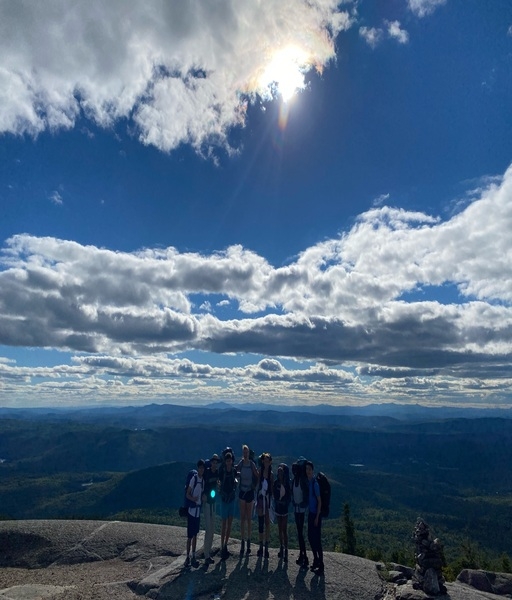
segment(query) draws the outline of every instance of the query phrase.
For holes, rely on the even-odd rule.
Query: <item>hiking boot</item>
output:
[[[208,557],[206,558],[205,559],[205,565],[213,564],[215,562],[213,558],[212,557]]]
[[[184,567],[186,568],[190,566],[190,557],[187,556],[184,563]]]
[[[318,576],[323,576],[324,574],[324,565],[322,564],[315,569],[314,573]]]
[[[296,561],[295,561],[297,565],[303,565],[304,558],[305,558],[303,554],[301,553],[300,552],[298,559],[297,557]]]
[[[241,556],[243,556],[245,552],[245,540],[242,540],[241,544],[240,555]]]
[[[265,547],[264,556],[265,558],[269,558],[268,542],[267,544],[266,542]]]
[[[249,540],[247,540],[247,549],[246,554],[249,555],[251,554],[251,541]]]
[[[284,549],[284,554],[283,558],[285,562],[288,562],[288,549],[286,546]]]
[[[263,555],[263,545],[260,541],[259,547],[257,552],[257,556],[260,557],[264,556]]]
[[[281,544],[280,549],[278,553],[278,558],[280,558],[284,557],[284,550],[282,545]]]
[[[199,565],[199,561],[194,557],[191,561],[191,566],[195,568],[197,568]]]
[[[309,565],[309,561],[307,555],[304,555],[303,558],[302,565],[301,565],[302,567],[307,569]]]

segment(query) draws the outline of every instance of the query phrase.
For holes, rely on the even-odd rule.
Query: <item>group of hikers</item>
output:
[[[278,555],[283,561],[288,561],[288,515],[290,503],[293,507],[300,553],[295,563],[306,569],[310,566],[304,536],[305,519],[308,514],[308,539],[313,558],[310,570],[320,576],[324,573],[323,553],[321,537],[322,513],[322,502],[319,484],[315,476],[313,463],[302,457],[292,465],[292,477],[287,464],[280,463],[274,476],[271,454],[266,452],[260,455],[257,466],[249,446],[243,445],[242,457],[236,464],[233,450],[227,447],[220,458],[216,453],[208,461],[198,460],[196,470],[192,471],[185,487],[185,501],[187,510],[187,554],[185,566],[199,566],[196,556],[196,544],[200,526],[200,513],[204,513],[204,553],[206,566],[214,562],[211,556],[214,531],[217,499],[220,498],[221,530],[221,560],[226,560],[231,555],[228,548],[237,495],[240,514],[241,543],[240,556],[251,554],[252,515],[254,509],[258,519],[259,546],[257,552],[258,557],[269,558],[270,523],[274,515],[278,526],[280,549]]]

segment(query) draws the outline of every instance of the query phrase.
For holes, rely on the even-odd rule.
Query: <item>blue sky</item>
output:
[[[361,404],[391,402],[483,407],[511,406],[512,391],[512,5],[507,0],[390,0],[386,1],[278,0],[244,3],[234,0],[149,2],[49,0],[43,3],[0,0],[0,406],[237,402]]]

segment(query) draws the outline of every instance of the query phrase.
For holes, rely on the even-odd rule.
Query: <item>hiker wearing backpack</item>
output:
[[[309,562],[307,555],[304,534],[304,527],[306,511],[309,503],[309,485],[305,469],[306,459],[301,457],[298,461],[292,464],[292,470],[293,478],[291,487],[292,491],[291,497],[294,509],[294,514],[299,546],[299,556],[295,563],[307,569]]]
[[[258,470],[254,462],[250,456],[250,448],[246,445],[242,445],[242,452],[243,457],[236,466],[236,470],[239,476],[240,483],[239,488],[240,520],[241,536],[241,544],[240,555],[243,555],[245,551],[245,540],[247,539],[247,555],[251,553],[251,542],[252,514],[255,496],[255,489],[257,485],[259,475]],[[245,538],[247,529],[247,538]]]
[[[288,512],[291,495],[291,489],[288,464],[280,463],[277,470],[277,476],[273,486],[273,498],[278,527],[280,547],[278,557],[281,558],[286,562],[288,561],[288,534],[287,530],[288,524]]]
[[[212,546],[215,526],[216,506],[217,490],[219,475],[218,464],[220,460],[218,454],[213,454],[205,471],[204,478],[204,484],[206,500],[203,510],[204,514],[205,530],[204,546],[205,566],[214,562],[210,555]]]
[[[186,494],[186,498],[189,504],[187,519],[187,555],[184,566],[187,567],[191,565],[195,567],[199,565],[196,559],[196,551],[197,535],[199,532],[201,507],[204,497],[204,481],[203,477],[205,468],[205,461],[201,459],[197,463],[197,473],[191,479]]]
[[[310,570],[320,576],[324,574],[323,550],[321,537],[322,511],[322,501],[320,491],[320,487],[318,482],[314,475],[314,464],[310,461],[306,461],[305,466],[307,476],[309,484],[309,502],[308,525],[308,539],[313,555],[313,563]]]
[[[229,556],[227,545],[229,541],[235,505],[237,480],[237,474],[233,462],[234,458],[232,452],[228,451],[223,454],[223,463],[219,470],[219,478],[221,505],[221,517],[222,521],[221,530],[221,559],[226,560]]]
[[[268,549],[270,537],[270,504],[273,487],[272,458],[270,453],[263,453],[260,457],[259,483],[257,493],[257,501],[256,506],[258,518],[259,544],[257,555],[261,557],[269,558],[269,551]],[[265,549],[263,552],[263,542],[265,545]]]

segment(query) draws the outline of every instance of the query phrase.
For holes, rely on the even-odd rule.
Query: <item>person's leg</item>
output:
[[[305,512],[295,512],[294,515],[297,533],[298,542],[299,546],[299,556],[295,563],[300,565],[307,561],[308,561],[307,556],[305,544],[304,534],[304,530]]]
[[[191,541],[192,541],[191,538],[187,537],[187,548],[186,553],[185,566],[188,566],[190,563],[190,559]]]
[[[197,566],[196,554],[197,536],[199,531],[200,523],[200,516],[191,519],[191,534],[192,532],[191,540],[191,548],[192,560],[191,562],[193,566]]]
[[[264,554],[265,558],[269,558],[269,551],[270,529],[270,521],[269,506],[267,502],[264,518],[265,526],[265,552]]]
[[[232,523],[233,519],[233,515],[231,514],[232,515],[228,517],[227,522],[225,538],[225,544],[227,545],[228,542],[230,537]]]
[[[228,519],[222,518],[221,525],[221,549],[223,548],[225,544],[227,544],[226,540],[227,520]]]
[[[284,554],[284,548],[283,527],[282,525],[283,521],[283,516],[279,515],[276,516],[276,517],[278,529],[278,535],[280,548],[278,554],[278,558],[283,558]]]
[[[193,518],[189,513],[187,516],[187,547],[185,565],[186,566],[190,565],[191,555],[191,547],[192,539],[194,535],[193,531],[194,529]]]
[[[288,559],[288,516],[286,515],[282,517],[283,538],[284,554],[284,560],[287,561]]]
[[[209,561],[213,541],[214,525],[214,512],[215,506],[212,504],[205,504],[204,509],[205,528],[204,549],[205,560]]]
[[[250,545],[252,529],[252,515],[254,502],[253,500],[251,501],[246,503],[246,511],[247,527],[247,531],[248,549],[250,549]]]
[[[240,513],[240,523],[241,537],[242,541],[245,540],[245,532],[246,510],[246,504],[245,500],[240,499],[239,503]]]
[[[317,530],[317,543],[319,562],[319,568],[317,571],[317,575],[323,575],[324,571],[323,552],[322,540],[321,536],[322,522],[322,518],[320,515]]]
[[[315,527],[314,523],[316,515],[308,512],[308,539],[311,549],[313,556],[313,563],[312,568],[316,568],[318,565],[318,554],[316,544],[316,534]]]

